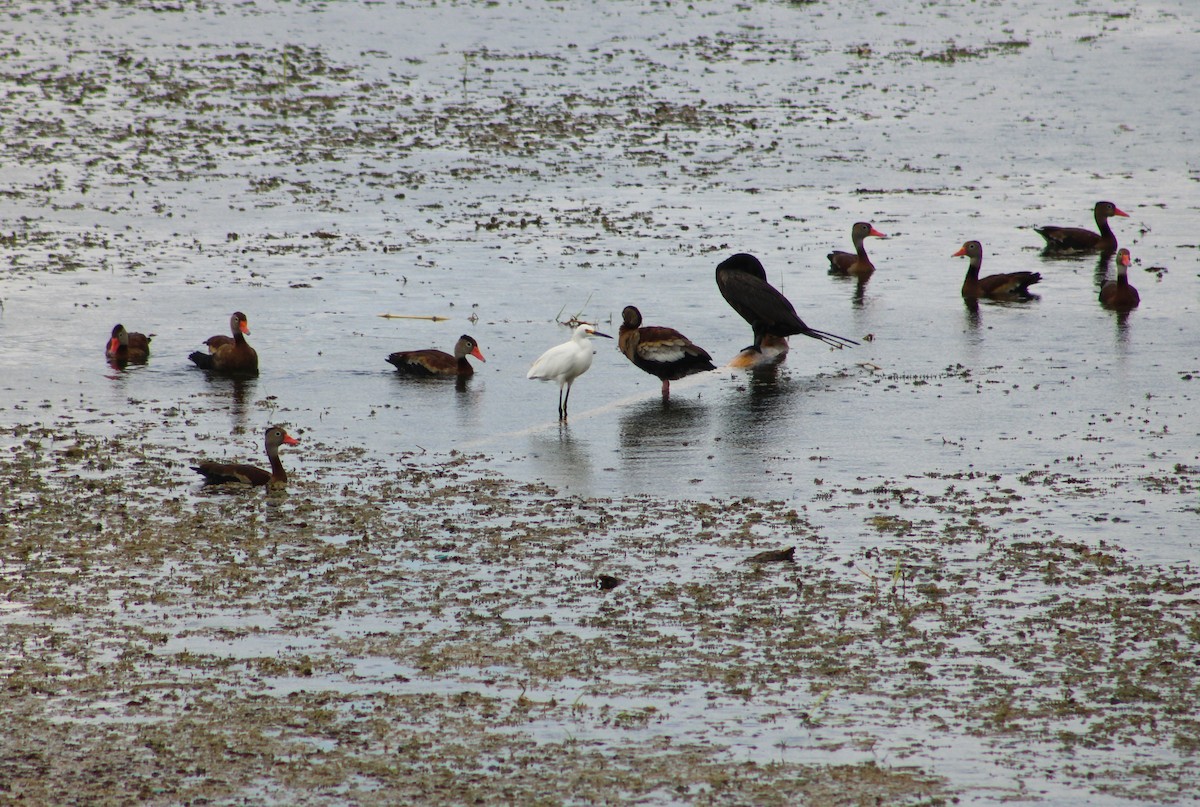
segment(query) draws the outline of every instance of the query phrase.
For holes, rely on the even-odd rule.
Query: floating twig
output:
[[[562,325],[574,328],[582,324],[594,324],[580,319],[581,314],[590,301],[592,295],[590,292],[584,304],[574,315],[564,322],[561,318],[562,314],[566,307],[565,303],[556,316],[555,321]]]
[[[376,315],[381,318],[392,319],[426,320],[433,322],[448,321],[450,318],[438,315],[401,315],[386,313]]]

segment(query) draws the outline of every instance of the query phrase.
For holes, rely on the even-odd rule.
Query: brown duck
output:
[[[1128,268],[1131,262],[1131,257],[1128,249],[1122,248],[1116,254],[1117,268],[1117,279],[1104,285],[1099,294],[1099,300],[1102,305],[1108,308],[1119,311],[1128,311],[1137,307],[1140,303],[1140,296],[1137,290],[1129,283],[1127,275]]]
[[[135,332],[127,332],[123,325],[117,324],[112,330],[110,338],[106,344],[105,355],[107,359],[113,362],[123,364],[128,362],[143,363],[148,359],[151,338],[141,333]]]
[[[982,258],[982,244],[978,241],[967,241],[952,257],[968,256],[969,266],[961,291],[963,298],[978,298],[982,297],[1002,300],[1025,299],[1032,297],[1028,287],[1040,281],[1041,277],[1039,273],[1026,271],[992,275],[980,279],[979,274]]]
[[[204,461],[191,468],[205,477],[205,484],[239,483],[255,486],[281,486],[286,484],[287,476],[279,456],[279,448],[283,445],[296,445],[300,442],[290,435],[280,426],[269,426],[265,433],[265,449],[270,462],[270,472],[254,465]]]
[[[864,238],[872,236],[886,239],[886,235],[876,230],[869,222],[858,222],[853,225],[851,233],[855,252],[834,251],[827,254],[830,265],[829,274],[846,275],[862,278],[868,277],[874,272],[875,268],[868,256],[864,246]]]
[[[678,331],[668,327],[656,326],[643,326],[641,313],[635,306],[626,306],[623,310],[623,323],[619,329],[618,343],[620,350],[638,368],[662,380],[661,392],[664,400],[669,399],[670,381],[680,379],[688,375],[716,369],[709,354]]]
[[[1094,207],[1094,218],[1099,229],[1098,233],[1082,228],[1074,227],[1047,226],[1034,229],[1046,240],[1045,250],[1051,251],[1078,252],[1099,251],[1113,252],[1118,246],[1117,239],[1110,226],[1108,221],[1111,216],[1128,217],[1128,214],[1122,211],[1109,201],[1098,201]]]
[[[246,342],[245,335],[250,333],[246,315],[239,311],[231,315],[230,322],[232,336],[216,335],[204,340],[209,352],[194,351],[188,358],[203,369],[226,373],[256,373],[258,369],[258,359],[256,351]]]
[[[431,377],[459,377],[472,375],[475,371],[466,358],[468,354],[482,361],[486,361],[475,339],[464,334],[456,342],[453,355],[440,350],[428,349],[394,352],[385,359],[403,373],[416,376]]]

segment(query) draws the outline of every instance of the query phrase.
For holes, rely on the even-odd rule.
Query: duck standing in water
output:
[[[671,328],[659,326],[643,326],[641,313],[635,306],[626,306],[623,311],[623,322],[619,331],[618,342],[621,352],[638,368],[662,380],[662,397],[664,401],[669,399],[671,381],[680,379],[688,375],[716,369],[708,353],[679,332]]]

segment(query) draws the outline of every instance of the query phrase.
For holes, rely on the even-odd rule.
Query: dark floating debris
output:
[[[745,563],[760,564],[779,562],[794,562],[795,546],[792,546],[785,549],[763,551],[748,558],[744,561]]]
[[[601,590],[612,590],[624,582],[622,579],[606,574],[598,574],[595,579],[595,587]]]

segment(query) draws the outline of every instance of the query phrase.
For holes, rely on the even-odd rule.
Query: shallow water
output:
[[[21,120],[3,213],[12,233],[0,328],[35,348],[8,353],[3,395],[11,421],[89,409],[164,430],[164,439],[216,438],[204,451],[225,450],[230,428],[250,431],[236,449],[254,451],[258,429],[274,417],[324,440],[386,451],[484,451],[507,474],[583,494],[809,496],[811,475],[896,475],[931,466],[1015,473],[1083,453],[1116,469],[1196,460],[1191,384],[1180,379],[1197,368],[1194,181],[1186,58],[1195,18],[1182,3],[1145,6],[1130,14],[1026,2],[1019,8],[906,8],[878,16],[801,4],[699,12],[609,5],[586,17],[522,6],[284,8],[224,14],[211,7],[171,15],[119,8],[52,20],[35,11],[14,21],[23,56],[7,70],[27,87],[7,102]],[[593,369],[577,383],[569,425],[554,420],[555,387],[523,378],[531,360],[569,335],[553,321],[577,314],[614,331],[624,304],[639,304],[648,322],[676,327],[724,362],[748,341],[748,329],[717,294],[711,270],[734,250],[754,251],[812,326],[873,342],[838,353],[801,338],[776,379],[754,380],[734,371],[678,382],[670,407],[660,405],[656,383],[601,339]],[[1132,253],[1145,305],[1124,320],[1096,306],[1096,259],[1043,261],[1032,225],[1054,221],[1088,226],[1092,200],[1112,197],[1132,215],[1114,224]],[[234,402],[184,358],[237,308],[248,311],[264,371]],[[968,237],[985,243],[984,271],[1040,270],[1039,301],[966,310],[956,292],[965,264],[948,256]],[[398,378],[382,360],[391,350],[451,346],[460,331],[475,334],[489,360],[464,387]],[[824,273],[824,252],[848,247],[849,223],[868,218],[891,237],[867,241],[880,269],[863,290]],[[155,334],[151,364],[116,374],[97,358],[106,333],[116,320]],[[190,413],[182,431],[144,412],[149,404]],[[447,322],[378,319],[383,313],[448,316]],[[1028,91],[1033,76],[1055,75],[1054,93]],[[981,386],[934,379],[963,369]],[[59,91],[34,92],[29,74]],[[995,31],[984,42],[963,31]]]
[[[9,424],[55,424],[96,434],[144,433],[176,453],[175,480],[194,486],[188,461],[203,456],[256,457],[264,425],[283,421],[307,444],[390,463],[408,452],[481,454],[483,466],[572,495],[777,499],[807,510],[815,525],[853,549],[873,544],[859,513],[820,505],[830,485],[873,487],[899,480],[932,495],[954,474],[992,474],[1037,508],[1040,530],[1111,542],[1151,564],[1196,560],[1194,496],[1157,480],[1200,462],[1195,375],[1200,374],[1194,90],[1198,13],[1182,0],[1115,10],[1101,3],[899,4],[882,15],[867,4],[763,3],[725,7],[607,3],[582,10],[536,3],[193,5],[171,12],[104,4],[60,16],[44,9],[9,8],[0,110],[7,143],[0,216],[7,265],[0,277],[0,416]],[[615,335],[623,305],[637,304],[648,322],[678,328],[724,364],[750,341],[749,329],[721,299],[712,277],[716,263],[737,250],[756,253],[811,326],[864,341],[842,352],[799,337],[779,373],[762,377],[728,369],[674,383],[671,402],[606,339],[573,393],[570,422],[557,423],[555,386],[525,380],[528,364],[570,332],[554,321],[576,315]],[[1095,258],[1043,259],[1035,224],[1091,225],[1091,205],[1110,198],[1131,216],[1113,221],[1144,303],[1126,318],[1100,309],[1095,297],[1106,270]],[[949,256],[968,238],[984,242],[984,271],[1039,270],[1038,300],[967,309],[957,293],[966,264]],[[185,359],[237,309],[247,312],[263,372],[245,383],[207,377]],[[487,359],[465,384],[402,379],[383,361],[392,350],[450,346],[462,332],[476,336]],[[849,247],[850,224],[867,219],[890,237],[867,242],[878,271],[865,287],[826,275],[825,252]],[[103,362],[102,343],[115,322],[155,335],[149,364],[117,371]],[[333,486],[355,477],[358,460],[314,464],[300,447],[285,456],[295,478]],[[376,316],[446,316],[442,322]]]

